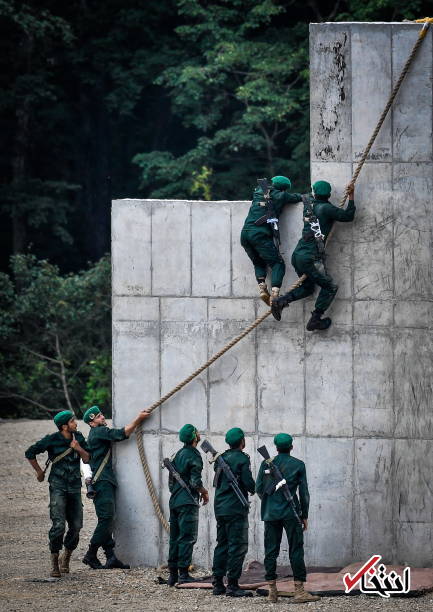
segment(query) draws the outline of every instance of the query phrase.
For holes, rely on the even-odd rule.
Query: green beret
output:
[[[293,440],[292,436],[289,435],[284,433],[280,433],[274,436],[274,443],[278,450],[290,450],[291,446],[292,446]]]
[[[272,184],[275,189],[282,190],[290,189],[291,187],[291,183],[290,179],[284,176],[276,176],[271,179],[272,183]]]
[[[245,435],[242,429],[238,427],[237,427],[230,429],[226,434],[225,438],[225,442],[231,446],[238,445],[245,436]]]
[[[93,406],[86,410],[86,411],[83,416],[83,421],[87,424],[94,419],[97,415],[101,413],[101,412],[98,406]]]
[[[67,423],[69,420],[75,417],[74,413],[68,410],[65,410],[58,413],[54,416],[54,421],[55,425],[59,427],[60,426]]]
[[[326,181],[316,181],[312,186],[313,192],[314,190],[315,195],[327,197],[331,194],[331,184]]]
[[[180,430],[179,433],[179,437],[180,441],[186,444],[189,444],[193,442],[196,436],[197,430],[193,425],[189,424],[185,424]]]

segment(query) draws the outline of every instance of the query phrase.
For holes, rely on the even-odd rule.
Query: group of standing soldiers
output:
[[[293,602],[314,601],[319,598],[305,591],[306,573],[303,546],[303,530],[307,529],[309,498],[305,464],[291,455],[292,437],[284,432],[273,437],[278,456],[262,461],[256,483],[252,475],[249,456],[245,452],[245,434],[237,426],[227,432],[225,440],[229,448],[222,453],[215,453],[215,496],[214,507],[217,526],[217,540],[213,560],[213,594],[237,597],[252,596],[252,592],[240,588],[239,581],[248,547],[248,517],[249,507],[248,496],[257,493],[261,501],[261,517],[264,522],[265,577],[269,585],[269,601],[277,602],[276,567],[283,531],[287,533],[289,556],[295,583]],[[35,456],[46,451],[52,467],[49,478],[51,528],[48,535],[52,566],[51,577],[58,577],[70,571],[70,558],[79,541],[79,533],[83,523],[80,462],[90,464],[95,495],[93,499],[98,522],[82,562],[94,569],[130,568],[115,556],[113,538],[116,478],[112,467],[112,444],[127,439],[136,428],[150,413],[143,411],[128,425],[121,428],[109,428],[102,413],[96,405],[86,411],[82,419],[90,425],[88,440],[78,431],[75,417],[71,411],[62,411],[53,418],[58,431],[46,436],[28,448],[24,454],[35,470],[38,481],[44,481],[45,471],[38,464]],[[180,429],[179,438],[183,445],[169,461],[172,471],[169,478],[170,500],[170,537],[168,561],[170,586],[196,581],[188,572],[198,534],[199,503],[207,504],[210,498],[202,482],[203,460],[197,447],[201,435],[193,425],[187,424]],[[104,550],[106,562],[103,566],[97,555],[99,547]],[[291,503],[287,502],[284,489],[289,492]],[[274,471],[276,465],[279,476],[275,480]]]

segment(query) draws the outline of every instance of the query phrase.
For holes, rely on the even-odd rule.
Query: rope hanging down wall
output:
[[[422,43],[433,20],[429,18],[417,21],[425,23],[419,33],[417,40],[388,99],[387,103],[369,140],[361,158],[338,206],[344,207],[350,187],[355,185],[357,179],[386,117],[396,97],[402,83],[409,70],[419,48]],[[147,410],[152,412],[195,378],[258,326],[272,313],[268,310],[202,365],[170,391],[150,406]],[[140,457],[146,481],[155,511],[164,529],[169,532],[169,525],[163,514],[153,483],[145,453],[141,425],[136,430],[136,439]],[[303,275],[290,287],[289,291],[299,287],[308,276]],[[328,242],[333,233],[333,227],[326,242]]]

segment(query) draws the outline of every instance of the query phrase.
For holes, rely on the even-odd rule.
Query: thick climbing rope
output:
[[[433,20],[429,17],[424,20],[417,20],[424,23],[411,52],[391,93],[388,100],[361,158],[338,206],[343,207],[347,199],[350,188],[354,186],[384,121],[396,97],[402,83],[409,70],[418,50],[424,39]],[[268,310],[213,356],[184,380],[149,407],[147,411],[151,412],[161,405],[201,373],[259,325],[272,313]],[[152,479],[144,448],[142,427],[138,426],[136,433],[137,445],[146,481],[155,511],[164,529],[169,532],[169,525],[162,512]],[[307,277],[304,273],[289,289],[289,291],[299,287]],[[333,233],[333,228],[327,237],[327,244]]]

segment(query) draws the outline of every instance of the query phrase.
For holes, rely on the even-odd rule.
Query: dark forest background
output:
[[[92,403],[98,403],[109,413],[111,400],[110,203],[112,198],[249,199],[258,175],[288,174],[298,192],[308,188],[309,156],[308,22],[337,21],[399,21],[424,17],[432,3],[419,0],[290,1],[268,0],[70,0],[67,4],[48,0],[23,2],[0,0],[0,415],[44,417],[69,407],[79,414]]]

